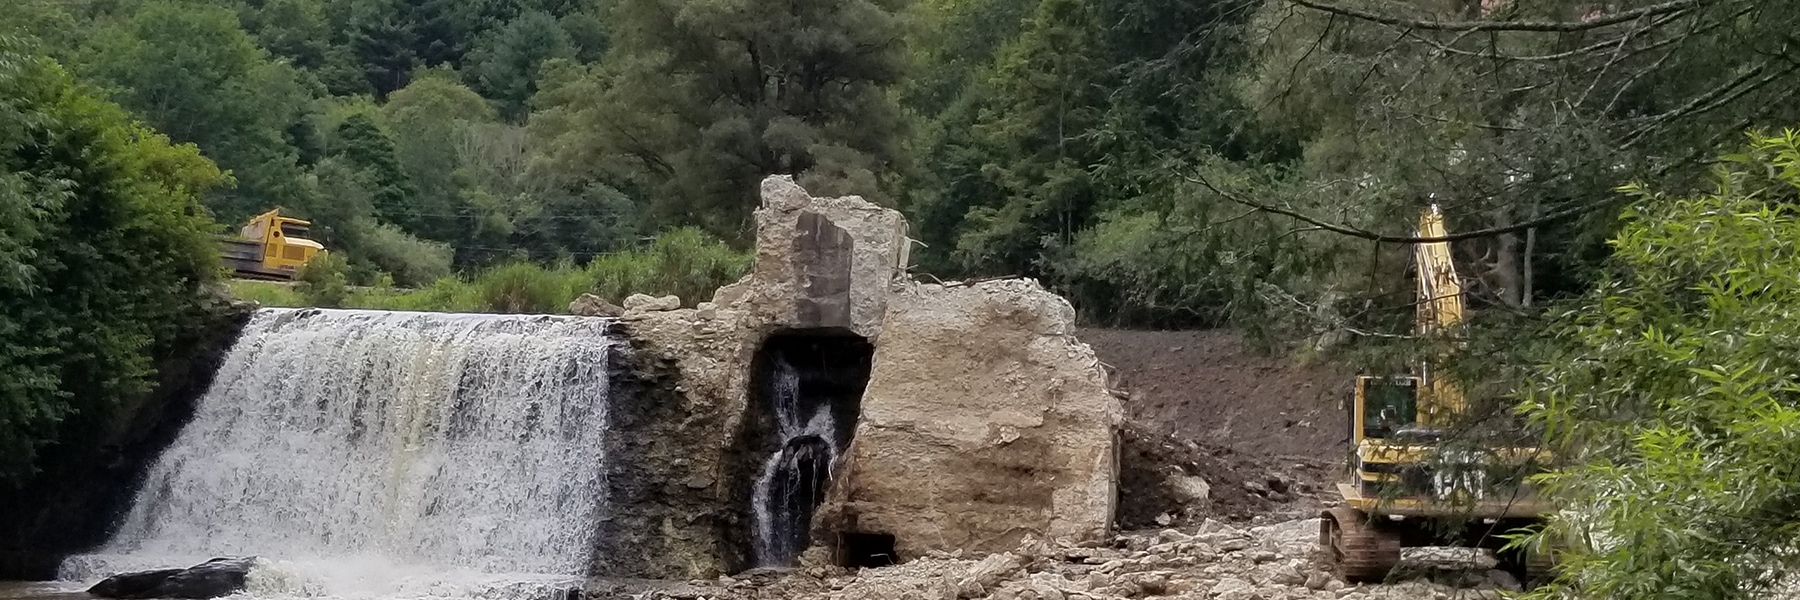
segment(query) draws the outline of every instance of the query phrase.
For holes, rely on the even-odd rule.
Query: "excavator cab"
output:
[[[1355,400],[1356,406],[1351,415],[1353,432],[1351,439],[1353,443],[1359,443],[1365,438],[1384,439],[1392,437],[1401,430],[1413,428],[1417,423],[1419,388],[1418,378],[1407,376],[1385,377],[1359,376],[1356,381]]]

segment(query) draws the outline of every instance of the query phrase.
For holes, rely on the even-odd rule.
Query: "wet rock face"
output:
[[[716,575],[725,551],[717,532],[735,516],[723,509],[729,502],[720,479],[731,420],[743,408],[729,394],[734,381],[725,365],[739,356],[741,342],[729,330],[712,321],[682,322],[667,319],[674,313],[657,312],[661,318],[635,320],[621,325],[621,332],[633,339],[633,347],[611,354],[610,391],[607,487],[610,515],[597,526],[591,574],[598,576],[680,578]]]
[[[227,596],[243,590],[249,573],[255,562],[255,557],[239,558],[216,558],[204,563],[187,568],[166,569],[120,574],[106,578],[87,590],[90,595],[103,598],[128,599],[173,598],[202,600]]]
[[[851,291],[853,259],[855,240],[847,231],[833,223],[828,217],[810,211],[801,211],[796,222],[793,251],[794,271],[799,277],[795,311],[796,322],[808,327],[849,327],[852,323],[852,298]]]

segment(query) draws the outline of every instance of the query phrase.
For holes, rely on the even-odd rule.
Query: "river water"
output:
[[[91,596],[85,594],[83,585],[67,582],[28,582],[0,581],[0,600],[91,600]]]

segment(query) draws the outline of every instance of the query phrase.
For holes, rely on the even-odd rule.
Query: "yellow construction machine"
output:
[[[235,277],[274,280],[293,280],[302,266],[323,250],[321,243],[306,238],[311,223],[299,219],[281,216],[279,207],[254,217],[241,229],[237,237],[222,236],[220,255],[222,262],[234,272]]]
[[[1383,581],[1399,560],[1402,546],[1474,546],[1500,550],[1506,541],[1498,535],[1535,523],[1551,508],[1523,478],[1544,462],[1546,455],[1527,444],[1482,445],[1460,440],[1459,421],[1467,409],[1466,399],[1453,381],[1434,373],[1429,360],[1408,376],[1357,376],[1348,412],[1352,454],[1347,480],[1336,485],[1344,504],[1322,511],[1320,546],[1339,574],[1350,582]],[[1455,331],[1463,322],[1462,286],[1453,264],[1448,241],[1414,244],[1418,284],[1415,334],[1424,337]],[[1513,571],[1527,581],[1541,577],[1550,566],[1547,556],[1509,552],[1504,558]],[[1442,215],[1434,204],[1421,217],[1418,237],[1441,238],[1447,234]]]

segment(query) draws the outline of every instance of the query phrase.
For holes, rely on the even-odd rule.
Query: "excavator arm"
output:
[[[1415,244],[1414,249],[1418,288],[1416,314],[1415,334],[1423,338],[1441,335],[1460,327],[1464,320],[1463,290],[1453,262],[1448,241],[1434,241]],[[1450,380],[1437,374],[1431,360],[1425,360],[1420,371],[1424,386],[1419,413],[1421,424],[1431,427],[1448,426],[1467,406],[1460,389]],[[1418,236],[1425,238],[1441,238],[1448,235],[1443,216],[1435,203],[1421,215]]]

